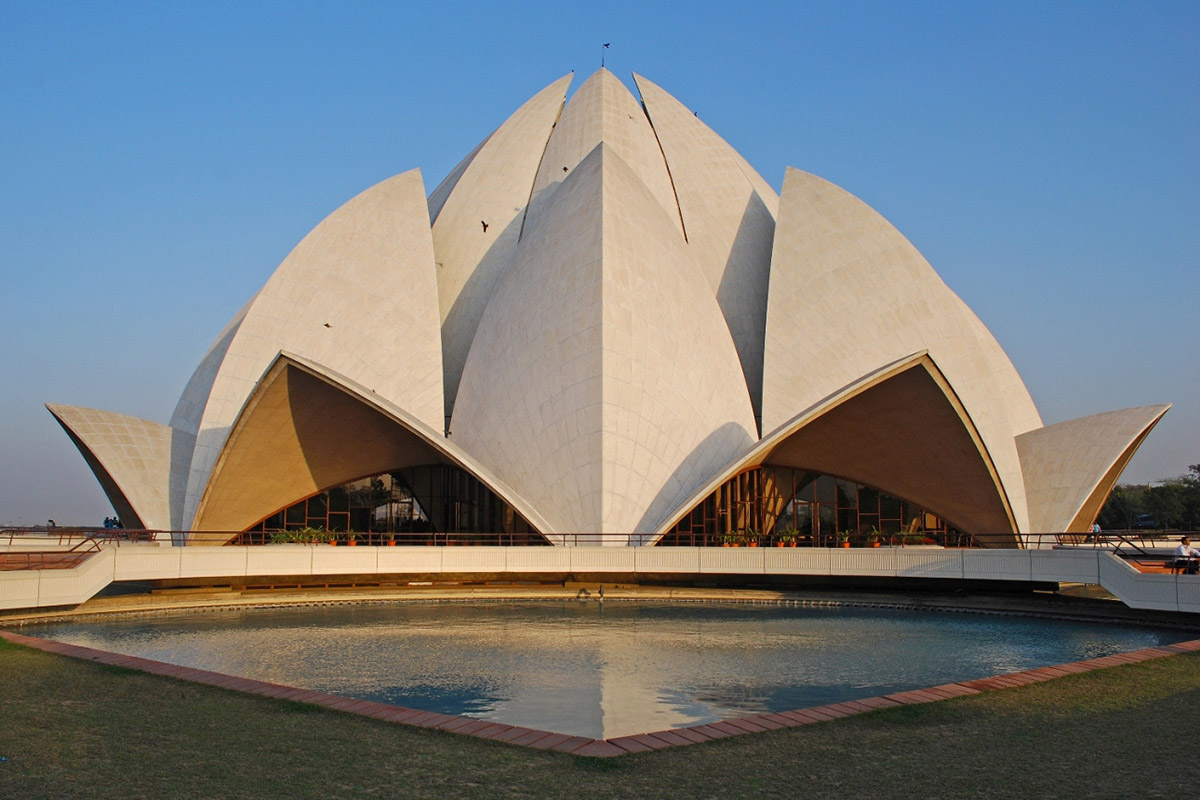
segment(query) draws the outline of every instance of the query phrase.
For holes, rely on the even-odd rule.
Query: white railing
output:
[[[1131,607],[1200,613],[1200,576],[1140,572],[1110,550],[1090,547],[1049,549],[946,549],[930,547],[833,548],[573,547],[407,547],[298,545],[204,547],[172,547],[130,544],[108,546],[73,569],[0,571],[0,609],[27,609],[80,604],[114,581],[194,580],[198,582],[271,583],[271,577],[302,578],[349,576],[568,576],[635,580],[642,575],[681,576],[760,575],[767,576],[849,576],[895,578],[928,578],[977,581],[1071,582],[1101,585]]]

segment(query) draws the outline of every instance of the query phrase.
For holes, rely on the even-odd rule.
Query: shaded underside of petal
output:
[[[763,459],[769,464],[802,468],[843,477],[873,486],[926,508],[964,532],[983,535],[1002,534],[1003,541],[980,540],[987,545],[1012,545],[1016,526],[987,452],[949,385],[928,359],[893,375],[834,406],[780,442]]]
[[[179,527],[172,519],[172,506],[182,506],[184,483],[191,451],[192,435],[161,424],[112,412],[48,403],[47,408],[71,438],[93,471],[125,527],[170,530]]]
[[[723,468],[684,505],[672,512],[659,532],[667,530],[722,483],[744,469],[765,464],[809,470],[866,484],[924,507],[966,533],[981,534],[980,543],[991,546],[1016,545],[1014,517],[993,464],[978,433],[953,390],[928,354],[920,351],[881,367],[828,395],[781,426],[746,453]]]
[[[847,192],[813,175],[789,168],[784,185],[773,251],[764,349],[763,428],[767,433],[827,394],[875,367],[916,351],[927,350],[953,388],[980,434],[999,474],[1020,529],[1026,529],[1024,488],[1014,435],[1041,426],[1037,411],[1018,373],[983,324],[943,282],[915,248],[882,216]]]
[[[1102,413],[1058,423],[1021,434],[1016,440],[1025,476],[1026,495],[1029,507],[1030,533],[1085,532],[1095,520],[1119,476],[1144,439],[1171,406],[1167,405],[1152,405]]]
[[[544,89],[516,110],[479,148],[457,177],[444,199],[439,197],[442,187],[430,198],[430,210],[441,199],[432,227],[443,355],[445,418],[451,417],[463,366],[483,312],[500,279],[510,268],[530,192],[547,143],[561,112],[572,74],[567,74]]]
[[[489,306],[465,369],[451,437],[543,511],[555,532],[640,532],[654,530],[665,513],[755,438],[753,416],[731,338],[673,222],[634,170],[604,143],[578,164],[556,192],[554,203],[526,227],[516,266]]]
[[[441,348],[437,310],[438,297],[424,188],[419,171],[414,170],[389,179],[355,197],[320,223],[284,260],[248,308],[214,380],[196,442],[188,484],[184,523],[189,522],[232,425],[258,380],[283,349],[319,362],[359,382],[437,430],[443,423]]]
[[[227,441],[197,513],[194,530],[239,532],[272,514],[318,492],[359,478],[413,466],[444,464],[458,466],[473,475],[535,525],[544,524],[524,501],[444,439],[440,432],[324,366],[289,354],[281,354],[260,380]]]

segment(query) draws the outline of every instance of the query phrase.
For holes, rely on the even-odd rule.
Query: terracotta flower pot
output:
[[[849,541],[843,541],[840,546],[843,548],[849,549],[851,545]]]

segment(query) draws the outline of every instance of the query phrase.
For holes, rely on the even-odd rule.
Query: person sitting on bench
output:
[[[1180,544],[1175,550],[1172,568],[1181,570],[1186,574],[1200,574],[1200,551],[1190,545],[1190,538],[1184,535],[1180,540]]]

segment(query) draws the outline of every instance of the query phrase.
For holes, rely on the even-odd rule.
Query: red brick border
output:
[[[266,697],[293,700],[406,725],[430,728],[544,750],[552,750],[590,757],[610,757],[701,743],[731,736],[818,723],[895,706],[935,702],[955,697],[1027,685],[1058,677],[1169,656],[1180,653],[1200,651],[1200,639],[1099,658],[1005,674],[997,676],[792,711],[764,713],[684,727],[601,740],[395,706],[202,670],[0,630],[0,637],[14,643],[73,658],[98,662]]]

